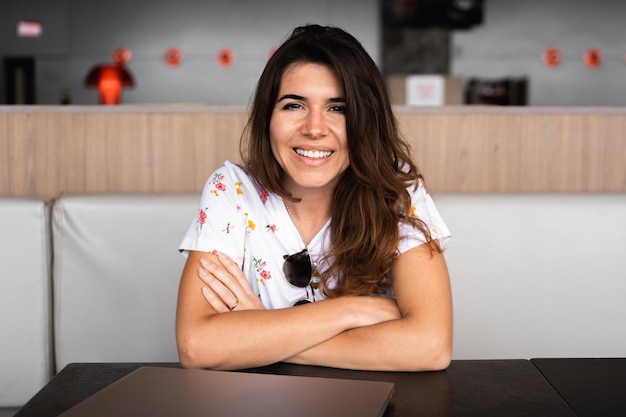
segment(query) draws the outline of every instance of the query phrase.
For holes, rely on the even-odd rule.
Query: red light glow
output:
[[[118,105],[121,101],[122,88],[127,87],[134,87],[134,80],[130,72],[124,67],[116,65],[106,64],[102,64],[92,67],[85,80],[86,87],[97,87],[99,92],[100,104],[107,105]]]
[[[589,48],[585,53],[583,57],[585,64],[590,68],[594,69],[600,66],[602,62],[603,58],[602,54],[600,50],[595,48]]]
[[[544,64],[550,68],[555,68],[559,66],[561,62],[561,52],[556,48],[549,48],[543,53],[543,58]]]
[[[165,63],[170,67],[176,67],[180,65],[182,60],[182,54],[178,48],[169,48],[166,52],[164,56]]]
[[[132,54],[130,50],[126,48],[119,48],[115,49],[112,55],[112,60],[114,64],[119,66],[123,66],[129,63],[132,58]]]
[[[235,58],[234,53],[230,48],[222,48],[218,53],[217,60],[219,65],[224,68],[229,67],[233,64]]]
[[[119,104],[122,87],[121,79],[117,68],[113,67],[103,67],[102,70],[98,87],[102,105],[115,105]]]

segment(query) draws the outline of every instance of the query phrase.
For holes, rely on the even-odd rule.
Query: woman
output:
[[[211,176],[205,185],[200,209],[179,248],[188,256],[180,283],[176,333],[181,364],[186,367],[233,369],[261,366],[280,361],[354,369],[416,371],[445,369],[449,364],[452,347],[452,308],[449,278],[442,251],[449,234],[423,184],[405,143],[399,136],[382,77],[373,61],[355,38],[338,28],[309,25],[295,29],[289,39],[273,54],[259,80],[242,145],[243,167],[228,162]]]

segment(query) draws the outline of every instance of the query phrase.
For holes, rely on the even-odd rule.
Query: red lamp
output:
[[[105,64],[98,64],[89,71],[84,83],[88,87],[98,87],[100,98],[100,104],[107,105],[116,105],[120,103],[121,99],[122,87],[134,87],[135,83],[131,74],[126,68],[121,65]]]

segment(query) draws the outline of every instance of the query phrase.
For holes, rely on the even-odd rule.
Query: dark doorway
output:
[[[3,89],[2,99],[5,104],[35,104],[35,60],[31,57],[3,57]]]

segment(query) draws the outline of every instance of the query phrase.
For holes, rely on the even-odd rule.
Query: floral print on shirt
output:
[[[271,279],[271,274],[269,270],[265,269],[267,263],[263,259],[259,258],[253,258],[253,262],[255,270],[258,275],[256,279],[260,284],[265,285],[265,281]]]
[[[235,192],[236,190],[237,195],[242,195],[244,194],[242,189],[241,188],[242,182],[238,181],[234,183],[235,187]]]
[[[259,192],[259,197],[260,195],[261,200],[264,204],[266,203],[269,197],[269,194],[267,190],[263,188],[261,188]]]
[[[209,191],[209,192],[217,197],[219,197],[219,195],[227,190],[226,186],[223,181],[224,181],[224,175],[218,172],[217,172],[215,173],[214,173],[210,181],[210,182],[213,186],[213,189]]]
[[[197,218],[197,227],[198,231],[201,231],[205,223],[206,223],[207,215],[206,213],[208,209],[208,207],[206,207],[199,210]]]

